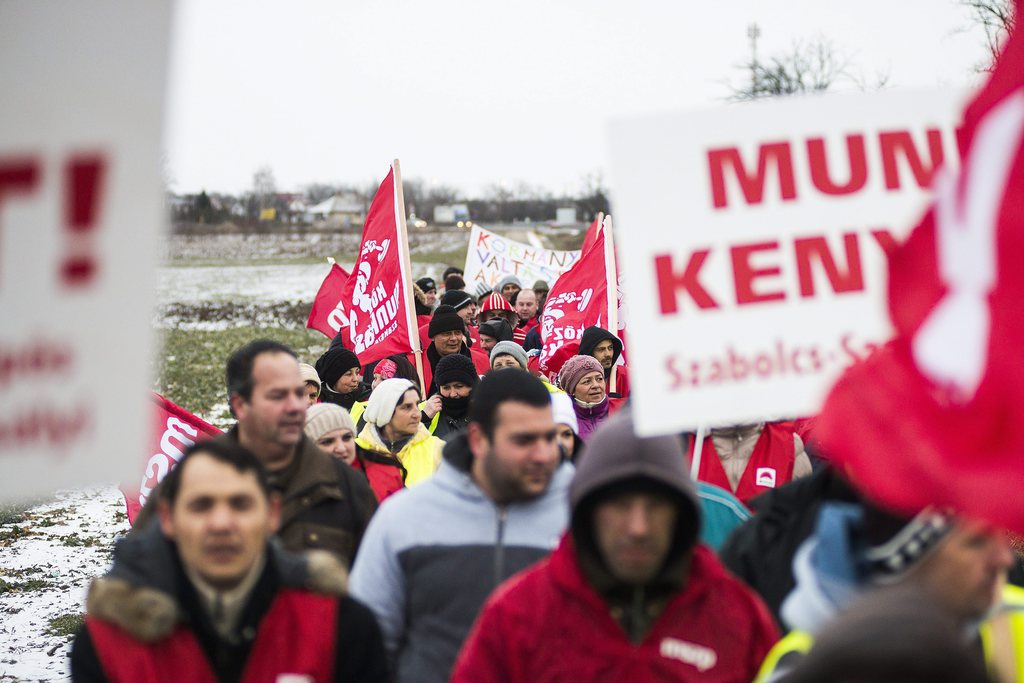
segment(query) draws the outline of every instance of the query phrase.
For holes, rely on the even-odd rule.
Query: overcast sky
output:
[[[755,21],[762,30],[757,53],[764,58],[791,48],[794,40],[826,36],[866,82],[886,73],[889,88],[976,83],[974,67],[985,58],[983,35],[956,0],[734,0],[729,2],[585,0],[524,0],[498,3],[485,0],[379,0],[372,2],[325,0],[179,0],[172,49],[166,146],[167,172],[174,192],[216,191],[238,193],[251,189],[254,170],[266,164],[273,169],[279,191],[296,190],[311,182],[373,183],[385,176],[391,158],[400,157],[404,177],[455,186],[473,196],[494,182],[538,184],[556,193],[576,193],[585,174],[602,171],[607,182],[606,125],[609,119],[638,113],[719,106],[743,75],[735,66],[750,59],[747,26]]]

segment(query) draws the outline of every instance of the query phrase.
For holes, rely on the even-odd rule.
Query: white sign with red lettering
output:
[[[73,3],[38,0],[0,5],[0,184],[0,499],[16,499],[91,482],[118,482],[135,470],[152,423],[147,396],[150,382],[152,298],[157,235],[166,227],[160,156],[171,12],[170,0]]]
[[[627,291],[630,302],[630,374],[638,431],[646,435],[773,418],[815,414],[828,387],[845,367],[891,336],[884,305],[886,252],[908,233],[926,205],[933,172],[940,163],[959,163],[954,130],[965,93],[948,90],[814,96],[732,105],[697,113],[654,116],[615,123],[610,129],[616,238],[629,279]]]

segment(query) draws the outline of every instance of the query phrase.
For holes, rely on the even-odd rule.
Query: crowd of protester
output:
[[[360,360],[340,333],[318,359],[303,364],[291,349],[273,341],[253,341],[227,359],[226,385],[235,426],[220,437],[194,445],[152,494],[128,536],[117,542],[112,570],[90,587],[86,619],[72,650],[74,680],[501,681],[1024,681],[1024,592],[1006,581],[1021,576],[1007,533],[949,510],[925,509],[907,515],[881,508],[815,449],[812,419],[722,426],[707,433],[641,438],[634,433],[625,341],[612,330],[587,327],[559,366],[542,375],[536,365],[547,282],[525,286],[511,275],[485,291],[468,291],[459,271],[450,267],[439,280],[422,277],[415,286],[423,353]],[[689,475],[695,453],[700,459],[695,482]]]

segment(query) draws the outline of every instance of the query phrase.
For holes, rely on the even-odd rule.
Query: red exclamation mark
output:
[[[60,269],[61,279],[66,287],[82,287],[91,284],[98,269],[93,234],[98,225],[99,204],[105,168],[104,159],[97,155],[71,157],[65,166],[65,210],[66,226],[70,234],[69,246],[71,252],[65,259]]]

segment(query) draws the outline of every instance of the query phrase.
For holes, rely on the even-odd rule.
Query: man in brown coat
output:
[[[238,443],[252,452],[261,460],[269,475],[271,488],[279,493],[282,501],[281,522],[277,534],[286,549],[296,552],[309,549],[325,549],[351,565],[368,522],[376,508],[376,500],[363,474],[326,454],[304,435],[306,403],[304,385],[295,353],[285,345],[270,340],[258,340],[241,347],[228,359],[226,375],[230,407],[238,423],[218,439]],[[141,529],[151,522],[162,489],[158,486],[135,521],[134,528]]]

